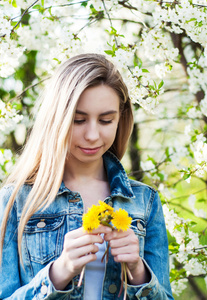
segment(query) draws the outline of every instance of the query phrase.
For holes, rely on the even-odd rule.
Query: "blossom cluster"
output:
[[[187,221],[182,218],[178,217],[178,215],[165,204],[163,207],[164,214],[165,216],[166,226],[171,235],[175,238],[176,242],[171,248],[172,253],[170,258],[171,266],[171,274],[175,269],[175,264],[176,262],[180,263],[185,271],[177,280],[172,282],[173,293],[179,295],[182,290],[186,288],[187,281],[186,277],[190,275],[196,276],[201,274],[205,275],[207,272],[207,261],[206,259],[207,255],[207,251],[204,246],[200,244],[199,239],[198,233],[194,232],[189,229],[192,227],[189,221]],[[199,255],[202,253],[201,257]]]
[[[10,149],[0,149],[0,181],[4,180],[7,174],[8,175],[11,170],[13,166],[15,161],[12,153]]]
[[[16,111],[10,104],[5,104],[0,98],[0,130],[6,134],[7,134],[12,131],[13,131],[16,126],[16,124],[20,122],[23,118],[23,116],[22,115],[18,115]]]
[[[189,77],[189,84],[190,90],[195,94],[202,89],[206,94],[207,88],[207,51],[206,47],[207,43],[207,33],[206,35],[207,27],[206,10],[206,6],[199,2],[182,0],[177,4],[170,6],[164,3],[161,6],[157,5],[155,10],[153,13],[153,21],[156,28],[164,28],[173,33],[177,34],[181,34],[185,32],[188,37],[188,41],[186,38],[186,43],[191,39],[193,42],[198,43],[202,46],[204,50],[197,61],[195,61],[193,51],[189,48],[187,56],[188,62],[193,62],[187,69]]]

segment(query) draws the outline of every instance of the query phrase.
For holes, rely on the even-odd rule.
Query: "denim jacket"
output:
[[[17,247],[17,237],[18,225],[24,204],[31,189],[30,185],[24,185],[19,191],[9,217],[4,243],[2,264],[0,268],[0,299],[26,299],[30,300],[43,299],[84,299],[84,279],[81,287],[77,287],[79,275],[73,278],[64,291],[59,291],[55,289],[49,277],[49,269],[52,262],[59,257],[63,249],[64,235],[69,231],[79,228],[82,224],[82,217],[84,209],[81,194],[70,191],[62,182],[54,202],[47,209],[36,212],[25,226],[22,244],[22,250],[23,266],[20,262]],[[151,187],[133,180],[129,180],[121,164],[113,154],[108,152],[103,156],[111,192],[110,196],[106,198],[105,202],[113,206],[115,210],[121,207],[127,210],[132,219],[131,227],[139,240],[140,256],[151,274],[150,282],[145,284],[136,286],[128,284],[127,289],[127,299],[133,300],[138,299],[144,300],[148,299],[161,300],[173,299],[169,279],[168,254],[168,242],[162,208],[158,193]],[[102,300],[123,299],[123,295],[119,298],[121,268],[119,263],[114,262],[113,257],[109,252],[109,259],[105,269],[105,275],[102,290]],[[12,185],[6,185],[0,191],[0,224],[3,217],[6,205],[13,189]]]

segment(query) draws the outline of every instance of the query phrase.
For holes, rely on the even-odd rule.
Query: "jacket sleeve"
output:
[[[7,228],[4,243],[2,257],[2,262],[0,268],[0,300],[6,299],[10,300],[35,299],[66,299],[67,295],[71,293],[74,287],[73,282],[69,284],[65,291],[57,291],[54,287],[52,283],[49,278],[49,270],[51,263],[50,263],[36,274],[36,276],[27,284],[23,286],[21,283],[20,266],[17,243],[17,235],[18,227],[16,208],[14,204],[10,212],[9,218],[7,224]],[[0,224],[1,224],[7,203],[11,194],[11,188],[5,187],[0,190]]]
[[[173,298],[169,280],[169,260],[168,245],[168,241],[164,217],[161,202],[158,193],[153,190],[150,198],[146,201],[147,205],[146,209],[147,213],[147,222],[145,243],[144,250],[144,257],[143,261],[146,267],[149,271],[151,275],[151,279],[149,283],[137,286],[128,285],[127,292],[128,296],[130,300],[138,299],[147,300],[145,299],[162,300],[173,300]]]

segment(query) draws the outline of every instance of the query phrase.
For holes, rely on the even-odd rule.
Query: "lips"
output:
[[[79,147],[81,151],[85,154],[90,155],[96,154],[100,149],[102,147],[90,148],[85,148]]]

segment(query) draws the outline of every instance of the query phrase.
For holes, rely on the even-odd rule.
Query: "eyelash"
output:
[[[99,122],[105,125],[108,124],[112,123],[112,120],[99,120]],[[86,121],[84,120],[74,120],[74,123],[77,124],[82,124]]]

